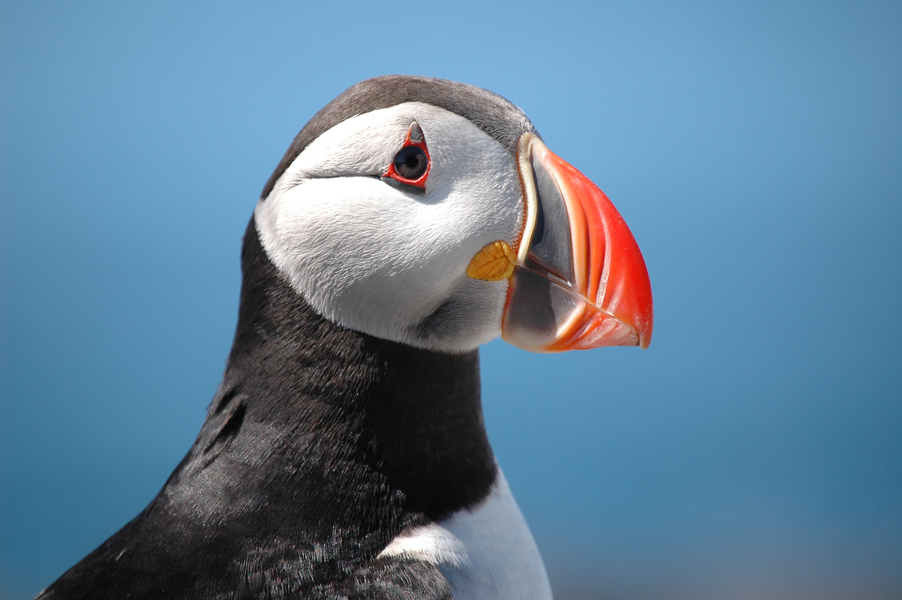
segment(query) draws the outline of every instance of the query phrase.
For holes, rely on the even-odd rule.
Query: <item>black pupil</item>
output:
[[[402,177],[413,180],[419,179],[426,171],[428,167],[428,159],[424,151],[420,148],[416,146],[407,146],[397,153],[394,159],[394,166],[397,173]]]

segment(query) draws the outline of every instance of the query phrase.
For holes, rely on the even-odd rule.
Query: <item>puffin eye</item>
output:
[[[427,171],[429,164],[429,160],[424,150],[417,146],[408,146],[401,149],[393,160],[396,173],[405,179],[416,180],[423,176]]]
[[[431,165],[430,158],[424,134],[418,123],[414,122],[410,126],[401,149],[395,156],[392,162],[387,168],[381,179],[387,183],[417,192],[426,192],[426,182]]]

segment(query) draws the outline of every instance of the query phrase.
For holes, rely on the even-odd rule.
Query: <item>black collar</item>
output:
[[[317,315],[280,275],[263,251],[252,219],[246,234],[242,257],[243,279],[237,331],[224,377],[195,444],[150,507],[47,589],[48,597],[84,598],[123,597],[216,597],[216,591],[244,588],[276,590],[280,581],[299,591],[345,577],[373,559],[403,528],[441,518],[484,500],[496,478],[496,466],[483,426],[477,352],[460,355],[441,354],[382,340],[338,326]]]

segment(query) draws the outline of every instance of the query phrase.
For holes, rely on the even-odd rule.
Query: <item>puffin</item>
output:
[[[651,286],[644,260],[631,231],[605,194],[583,174],[551,151],[521,109],[502,97],[479,87],[435,78],[395,75],[360,81],[322,108],[298,133],[264,187],[244,235],[241,256],[242,279],[236,332],[223,377],[194,444],[151,503],[135,518],[36,596],[41,600],[160,599],[548,599],[553,596],[542,558],[492,451],[485,429],[481,403],[478,347],[498,337],[534,353],[614,346],[649,346],[653,325]]]

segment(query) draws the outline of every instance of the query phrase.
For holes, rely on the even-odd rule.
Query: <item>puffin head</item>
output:
[[[507,100],[480,88],[433,78],[389,76],[359,82],[327,105],[300,131],[265,187],[253,217],[265,253],[289,284],[323,317],[352,330],[425,349],[451,353],[468,352],[500,335],[509,342],[526,350],[550,352],[613,345],[649,345],[653,320],[651,289],[645,264],[633,236],[607,197],[581,173],[550,151],[522,111]]]

